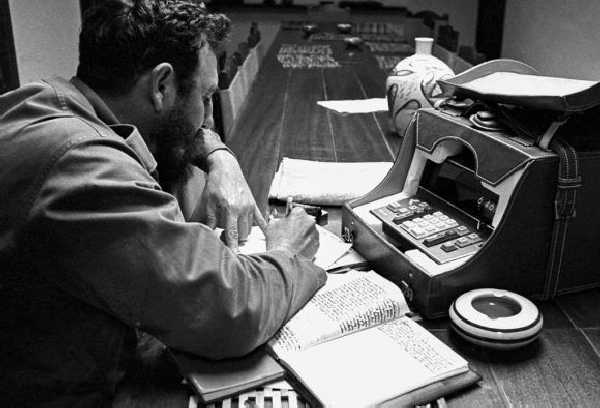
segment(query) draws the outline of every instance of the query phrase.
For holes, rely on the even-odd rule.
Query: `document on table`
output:
[[[392,166],[393,162],[330,162],[295,159],[284,157],[273,179],[269,193],[269,197],[284,201],[291,196],[295,202],[318,205],[338,206],[349,200],[362,196],[379,184]]]
[[[316,225],[319,236],[320,245],[315,257],[314,263],[326,270],[330,267],[337,265],[336,261],[350,250],[351,244],[343,242],[339,237],[319,225]],[[266,241],[263,233],[259,227],[254,226],[249,234],[247,242],[239,247],[240,253],[248,255],[256,253],[261,253],[266,251]]]
[[[388,103],[386,98],[371,98],[369,99],[347,100],[333,100],[317,101],[317,104],[328,109],[334,110],[340,113],[368,113],[380,111],[388,111]]]

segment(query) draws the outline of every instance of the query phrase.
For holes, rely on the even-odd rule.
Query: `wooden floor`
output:
[[[235,129],[227,142],[237,156],[260,206],[265,210],[270,182],[282,156],[330,161],[392,161],[402,139],[389,129],[387,113],[342,115],[315,106],[319,99],[351,99],[384,96],[385,73],[379,69],[372,55],[364,50],[350,50],[341,42],[331,42],[335,57],[343,66],[336,69],[284,69],[276,58],[281,44],[306,44],[301,31],[281,31],[267,55]],[[517,351],[497,352],[470,345],[451,333],[447,319],[425,321],[424,326],[468,359],[484,379],[477,386],[446,399],[449,407],[600,407],[600,289],[577,294],[563,296],[554,301],[537,303],[544,316],[544,330],[537,341]],[[339,214],[332,210],[329,227],[339,234]]]

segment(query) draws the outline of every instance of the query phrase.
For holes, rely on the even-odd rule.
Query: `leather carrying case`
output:
[[[372,262],[374,269],[400,286],[416,311],[429,318],[445,315],[454,299],[468,290],[481,287],[503,288],[538,299],[547,299],[561,294],[600,286],[600,213],[597,209],[600,196],[600,133],[600,109],[597,103],[583,103],[584,111],[573,108],[548,110],[548,98],[544,98],[544,105],[508,106],[470,91],[468,96],[475,99],[503,125],[498,129],[491,130],[473,121],[475,113],[450,105],[418,110],[406,133],[393,167],[382,182],[366,195],[344,204],[342,214],[342,236],[353,243],[355,249]],[[374,214],[373,209],[406,201],[411,197],[420,197],[422,204],[424,192],[438,206],[462,223],[463,218],[470,231],[480,235],[473,253],[452,261],[433,261],[421,251],[445,254],[438,246],[423,246],[423,240],[406,239],[399,241]],[[440,175],[452,163],[457,185],[448,188],[453,194],[438,196],[423,180],[426,174]],[[464,173],[473,180],[477,191],[462,202],[459,198]],[[482,210],[476,197],[482,190],[493,206]],[[451,95],[464,96],[454,88]],[[403,236],[408,236],[398,224]]]

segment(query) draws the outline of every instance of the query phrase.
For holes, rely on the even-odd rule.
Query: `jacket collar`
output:
[[[149,173],[154,174],[157,169],[157,163],[140,133],[135,126],[127,124],[120,124],[117,118],[114,114],[98,94],[77,77],[73,77],[70,82],[79,90],[92,106],[96,114],[100,120],[110,127],[113,131],[124,139],[128,146],[134,150]]]

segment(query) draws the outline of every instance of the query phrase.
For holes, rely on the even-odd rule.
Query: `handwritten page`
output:
[[[317,104],[328,109],[334,110],[340,113],[368,113],[380,111],[388,111],[388,103],[386,98],[369,98],[371,99],[347,100],[333,100],[317,101]]]
[[[319,225],[316,225],[319,236],[319,248],[314,259],[314,263],[326,270],[333,265],[350,249],[351,244],[343,242],[339,237]],[[266,241],[263,233],[258,226],[254,226],[249,234],[247,242],[239,247],[240,253],[245,254],[261,253],[266,251]]]
[[[285,354],[284,363],[326,407],[373,407],[391,401],[396,397],[426,385],[468,370],[468,362],[430,333],[406,316],[376,327],[313,346],[303,351]]]
[[[409,309],[402,293],[397,286],[372,271],[368,272],[351,271],[342,275],[330,275],[325,286],[318,291],[315,295],[275,336],[269,343],[277,355],[295,351],[303,350],[311,346],[351,333],[370,328],[395,319],[407,313]]]

